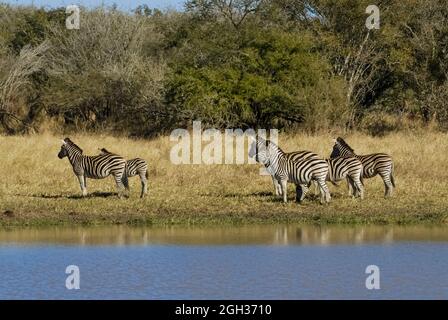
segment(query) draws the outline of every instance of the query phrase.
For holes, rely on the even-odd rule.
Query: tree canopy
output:
[[[376,1],[380,11],[380,29],[368,29],[365,24],[368,14],[365,10],[371,1],[359,0],[186,0],[184,12],[162,11],[141,5],[132,12],[121,12],[114,8],[81,9],[81,25],[79,30],[66,30],[65,25],[65,8],[50,10],[0,4],[0,125],[3,132],[11,134],[35,131],[49,125],[60,130],[109,130],[137,136],[147,136],[162,133],[175,127],[191,125],[193,120],[202,120],[204,126],[223,128],[273,128],[315,130],[359,128],[374,134],[382,134],[408,126],[434,124],[444,131],[448,128],[448,8],[444,0],[388,0]]]

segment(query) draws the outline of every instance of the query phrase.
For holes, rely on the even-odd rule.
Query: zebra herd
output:
[[[66,138],[62,141],[62,145],[58,157],[61,159],[67,156],[78,179],[83,196],[87,196],[87,178],[96,179],[102,179],[111,175],[114,177],[118,190],[119,198],[124,194],[123,190],[127,191],[126,196],[129,196],[129,187],[128,178],[139,174],[141,182],[141,193],[140,197],[143,198],[147,192],[148,170],[148,166],[145,160],[140,158],[131,159],[127,161],[122,157],[116,154],[110,152],[104,148],[100,149],[100,154],[95,156],[89,156],[83,155],[83,150],[68,138]]]
[[[392,157],[383,153],[378,153],[366,155],[357,155],[354,151],[342,138],[338,137],[334,142],[333,150],[329,159],[322,159],[315,153],[308,151],[301,151],[286,153],[271,141],[256,136],[250,147],[249,156],[254,157],[256,161],[263,164],[272,178],[276,196],[283,196],[283,201],[287,203],[287,183],[292,181],[296,186],[296,202],[302,202],[312,182],[316,183],[320,192],[320,200],[322,204],[330,202],[331,196],[326,181],[335,184],[340,181],[346,179],[349,187],[349,194],[354,197],[359,197],[363,200],[364,194],[363,178],[371,178],[379,174],[383,180],[385,187],[385,197],[390,197],[395,186],[393,173],[394,167]]]
[[[265,166],[273,181],[275,194],[282,197],[284,202],[287,202],[287,183],[292,181],[296,186],[296,201],[301,203],[313,182],[317,185],[320,195],[320,200],[322,204],[330,202],[331,198],[330,192],[326,182],[328,181],[334,184],[343,180],[347,180],[350,196],[364,198],[363,178],[373,178],[378,174],[383,180],[385,187],[385,197],[391,196],[395,184],[393,174],[394,166],[392,158],[388,155],[383,153],[378,153],[366,155],[357,155],[351,147],[340,137],[335,140],[332,152],[329,159],[323,159],[317,154],[310,151],[300,151],[285,153],[273,142],[256,136],[250,145],[249,156]],[[98,155],[90,156],[83,155],[83,150],[68,138],[65,138],[58,154],[59,159],[67,157],[71,163],[73,171],[78,178],[83,197],[87,195],[87,178],[96,179],[102,179],[112,175],[117,185],[119,198],[127,191],[125,195],[129,197],[129,185],[128,178],[138,175],[141,181],[141,199],[147,194],[148,174],[148,164],[144,159],[138,158],[128,160],[103,148]]]

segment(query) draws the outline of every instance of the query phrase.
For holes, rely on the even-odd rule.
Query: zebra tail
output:
[[[148,169],[147,171],[146,169],[145,175],[146,179],[149,179]]]

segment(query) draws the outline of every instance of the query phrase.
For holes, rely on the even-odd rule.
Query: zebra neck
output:
[[[75,163],[79,163],[83,156],[81,153],[77,152],[72,152],[68,157],[71,164],[74,165]]]
[[[268,160],[266,166],[270,166],[273,164],[278,164],[284,158],[285,154],[279,147],[275,147],[271,146],[269,151],[269,155]]]

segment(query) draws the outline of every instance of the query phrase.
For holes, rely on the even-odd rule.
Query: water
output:
[[[262,299],[444,299],[448,298],[448,227],[324,227],[302,226],[253,226],[249,227],[204,228],[141,228],[119,227],[94,228],[17,229],[0,231],[0,299]],[[367,265],[377,265],[380,270],[380,290],[367,290],[365,284],[367,276],[365,272]],[[65,271],[68,265],[77,265],[80,271],[80,290],[67,290],[65,284],[67,275]]]

